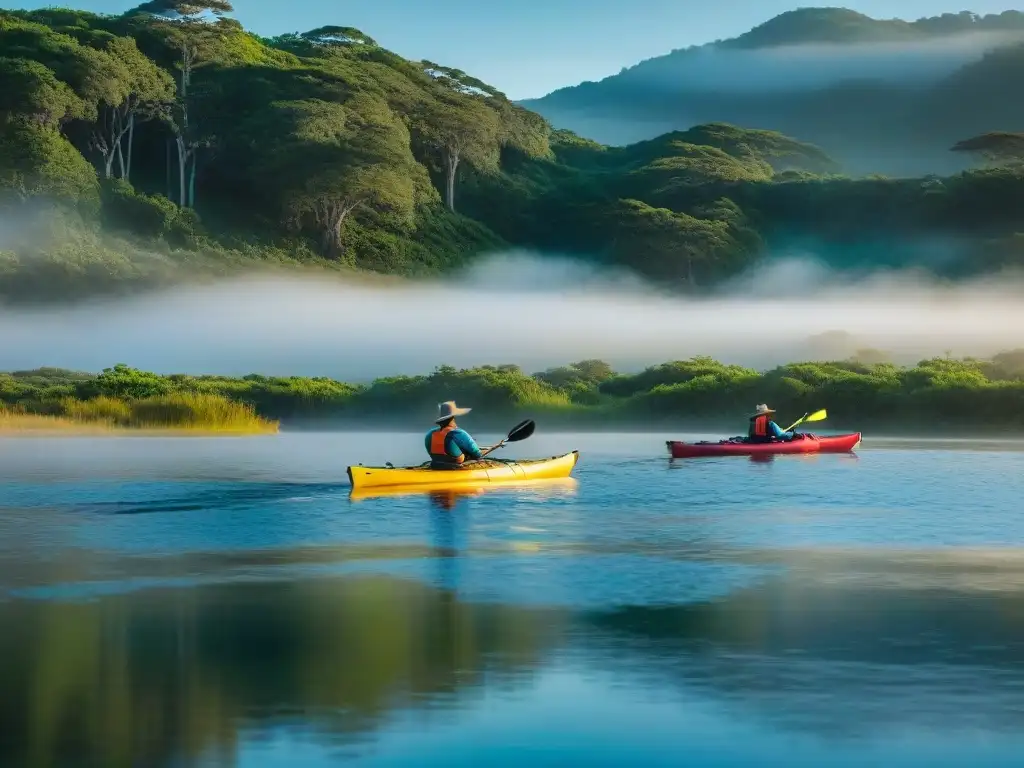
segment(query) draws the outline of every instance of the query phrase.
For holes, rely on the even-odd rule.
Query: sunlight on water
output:
[[[871,442],[855,455],[668,462],[661,435],[541,435],[529,441],[536,456],[579,447],[582,458],[571,482],[461,494],[424,493],[351,500],[342,467],[359,454],[402,455],[397,436],[288,435],[250,440],[0,440],[0,647],[5,663],[0,676],[0,764],[334,765],[340,757],[359,765],[679,764],[680,755],[699,765],[1011,766],[1024,751],[1024,530],[1019,445]]]

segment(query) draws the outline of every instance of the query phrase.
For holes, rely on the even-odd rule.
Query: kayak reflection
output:
[[[503,493],[520,495],[527,494],[540,499],[575,493],[578,487],[578,480],[570,477],[541,480],[528,480],[516,482],[468,484],[464,485],[438,488],[429,486],[397,486],[361,489],[351,489],[349,496],[351,502],[360,502],[366,500],[393,497],[424,496],[440,508],[452,509],[459,500],[495,493],[499,494]]]

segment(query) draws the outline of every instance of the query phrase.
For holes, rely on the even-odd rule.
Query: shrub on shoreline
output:
[[[1013,351],[985,360],[931,359],[910,367],[852,361],[791,363],[763,373],[702,357],[656,365],[638,373],[618,374],[601,361],[585,361],[530,375],[511,365],[458,370],[443,365],[428,375],[381,378],[365,386],[324,378],[248,376],[238,377],[179,375],[164,376],[119,365],[96,375],[49,369],[0,375],[0,402],[21,412],[119,427],[202,429],[217,431],[266,431],[276,429],[277,419],[290,426],[327,427],[341,423],[416,428],[431,421],[438,401],[453,399],[474,406],[473,423],[477,429],[502,428],[509,420],[529,416],[555,428],[672,429],[688,426],[742,429],[750,409],[758,402],[768,402],[786,417],[826,406],[831,413],[826,429],[1019,432],[1024,426],[1024,351]]]

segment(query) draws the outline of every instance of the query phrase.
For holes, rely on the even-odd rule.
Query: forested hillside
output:
[[[263,40],[241,28],[226,0],[155,0],[119,17],[70,10],[0,11],[0,298],[7,303],[78,298],[267,267],[362,271],[414,277],[456,270],[478,257],[515,245],[623,266],[678,290],[702,290],[790,247],[812,247],[835,266],[926,265],[953,278],[1020,263],[1024,181],[1005,152],[984,168],[943,179],[853,179],[821,148],[776,132],[712,122],[624,147],[608,147],[558,129],[472,76],[433,62],[413,62],[387,51],[359,30],[337,25]],[[960,149],[977,154],[986,139],[960,135]],[[921,243],[948,241],[939,260]]]

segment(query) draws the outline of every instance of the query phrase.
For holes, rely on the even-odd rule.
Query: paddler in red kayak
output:
[[[484,453],[469,433],[458,427],[454,417],[468,414],[472,408],[459,408],[454,401],[447,401],[438,405],[437,425],[428,431],[425,437],[425,446],[431,460],[431,468],[448,469],[462,465],[467,459],[478,460]]]
[[[797,433],[790,431],[783,431],[771,417],[776,412],[765,404],[760,404],[755,407],[755,412],[750,418],[747,442],[756,443],[765,443],[775,441],[783,441],[787,442],[793,440]]]

